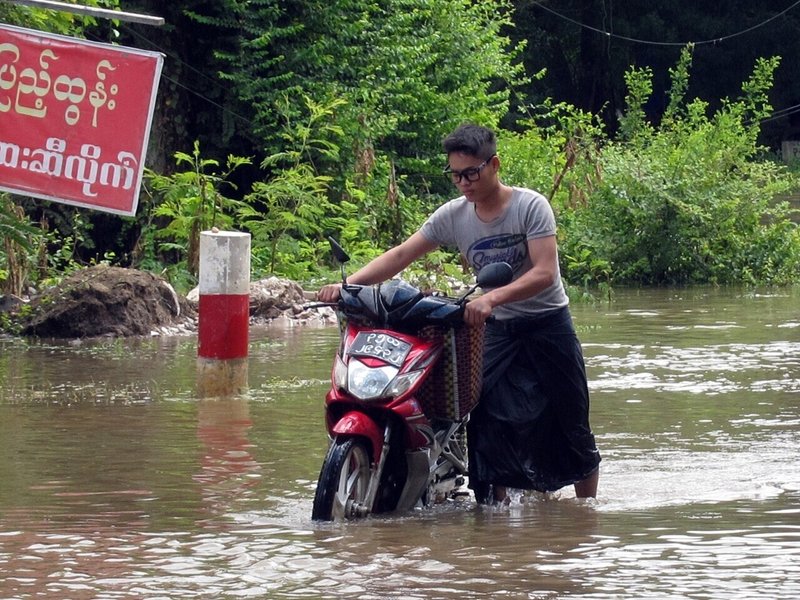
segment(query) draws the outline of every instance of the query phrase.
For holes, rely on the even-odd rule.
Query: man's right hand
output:
[[[342,283],[336,283],[334,284],[329,284],[322,287],[317,293],[317,299],[322,302],[327,302],[332,303],[339,300],[341,293]]]

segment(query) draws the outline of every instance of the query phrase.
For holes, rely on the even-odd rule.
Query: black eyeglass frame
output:
[[[463,178],[464,179],[471,183],[479,181],[481,172],[496,154],[492,154],[476,167],[470,167],[461,171],[456,171],[452,170],[449,164],[443,169],[443,174],[449,177],[453,184],[459,184]]]

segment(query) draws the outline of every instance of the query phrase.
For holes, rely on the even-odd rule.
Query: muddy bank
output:
[[[20,333],[25,336],[61,338],[117,337],[188,334],[196,332],[199,293],[195,289],[185,297],[178,294],[166,280],[146,271],[99,265],[80,270],[67,278],[57,286],[27,300],[8,297],[0,298],[0,306],[18,320]],[[330,324],[336,321],[331,309],[310,309],[305,306],[313,299],[313,293],[306,292],[295,282],[272,277],[250,283],[250,316],[252,324],[271,323],[290,326],[304,324]]]

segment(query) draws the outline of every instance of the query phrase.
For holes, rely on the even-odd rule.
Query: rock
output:
[[[307,302],[302,288],[296,283],[289,280],[271,277],[250,283],[250,317],[273,319],[287,311],[292,312],[302,312],[302,306]]]
[[[17,296],[13,294],[9,294],[5,295],[0,295],[0,312],[11,312],[16,310],[22,305],[26,303],[26,300]]]
[[[275,276],[250,282],[249,299],[249,315],[252,324],[267,324],[271,326],[285,328],[300,325],[323,326],[335,324],[337,320],[334,311],[327,307],[308,308],[316,301],[316,292],[303,290],[301,286],[293,281]],[[199,288],[195,288],[187,294],[187,300],[195,306],[199,307]]]
[[[58,286],[39,295],[32,292],[29,317],[20,317],[23,335],[77,339],[104,336],[139,336],[190,335],[196,333],[199,304],[199,289],[195,288],[184,297],[179,296],[168,282],[147,271],[100,265],[77,271]],[[298,326],[329,326],[337,323],[336,313],[329,307],[316,307],[316,292],[303,290],[295,281],[275,277],[250,282],[249,306],[250,323],[286,328]],[[18,308],[29,300],[10,296],[0,296],[0,312],[24,314]],[[468,286],[456,278],[436,282],[445,285],[449,294],[463,293]]]
[[[32,297],[29,316],[20,318],[22,335],[78,339],[92,337],[187,335],[196,334],[199,305],[199,289],[195,288],[184,297],[179,296],[168,282],[147,271],[100,265],[78,271],[66,279],[57,287]],[[316,292],[303,290],[295,281],[275,277],[250,282],[249,305],[250,323],[285,328],[300,326],[329,326],[337,323],[336,313],[329,307],[316,306]],[[0,311],[23,314],[18,308],[28,300],[9,296],[0,296]],[[463,293],[467,285],[454,278],[445,282],[450,294]]]

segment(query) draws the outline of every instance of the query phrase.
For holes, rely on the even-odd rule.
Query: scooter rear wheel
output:
[[[357,438],[336,438],[330,447],[322,466],[313,503],[312,520],[332,521],[361,518],[367,516],[372,508],[366,505],[368,487],[370,476],[370,456],[366,442]]]

